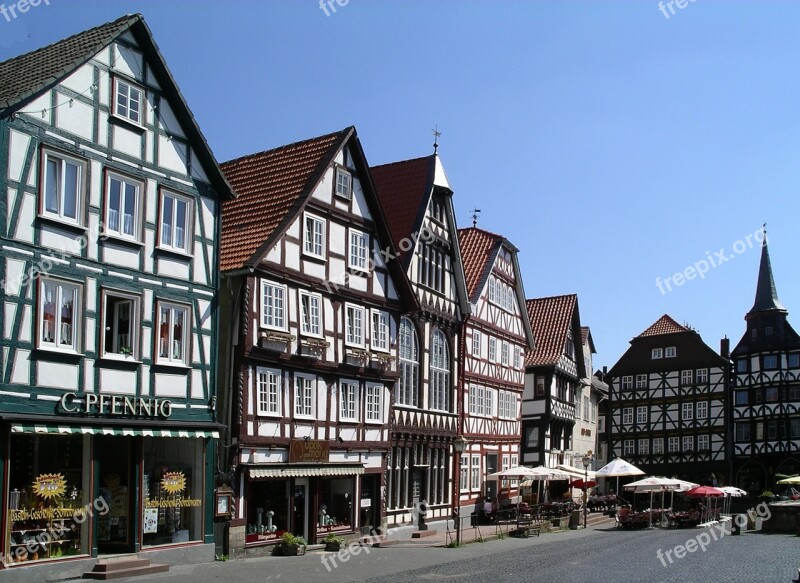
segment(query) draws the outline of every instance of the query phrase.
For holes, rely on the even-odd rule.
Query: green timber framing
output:
[[[102,469],[97,454],[104,447],[113,451],[124,442],[131,460],[126,470],[130,486],[126,552],[172,548],[169,542],[143,544],[143,515],[150,508],[145,470],[155,462],[147,452],[184,448],[196,453],[187,499],[200,506],[190,540],[173,536],[173,543],[201,544],[207,554],[214,542],[213,498],[216,475],[216,444],[221,427],[216,420],[216,388],[218,337],[218,270],[221,201],[233,195],[141,16],[131,15],[0,64],[0,84],[5,85],[11,64],[30,71],[26,58],[37,53],[63,59],[60,70],[29,75],[16,94],[0,89],[0,276],[2,304],[0,333],[0,501],[2,508],[0,573],[37,567],[27,554],[23,565],[12,557],[11,507],[19,505],[19,494],[12,489],[16,440],[74,439],[84,451],[82,501],[92,503],[114,489],[101,481]],[[72,226],[43,215],[38,202],[43,193],[43,149],[82,161],[82,221]],[[79,319],[75,317],[75,351],[60,353],[40,346],[41,277],[78,286]],[[104,223],[108,196],[106,192],[107,171],[119,172],[139,183],[139,241],[125,242],[108,238],[91,228]],[[136,297],[131,358],[109,358],[102,325],[107,321],[106,291]],[[137,84],[150,105],[141,127],[133,128],[141,141],[139,157],[114,147],[116,132],[132,134],[130,124],[116,119],[112,107],[117,79]],[[185,306],[191,325],[183,338],[183,363],[159,363],[156,347],[159,306],[163,303]],[[61,397],[73,392],[76,402],[91,394],[169,401],[168,415],[123,415],[113,409],[82,412],[65,408]],[[159,246],[163,188],[189,201],[191,224],[185,255]],[[94,518],[77,555],[87,559],[101,555],[100,518]],[[60,123],[74,107],[91,110],[91,126],[81,136]],[[159,164],[163,146],[185,153],[185,173]],[[80,69],[91,74],[92,91],[80,92],[62,82]],[[115,67],[122,54],[141,56],[139,73],[129,77]],[[74,561],[50,568],[57,578],[73,577],[87,561]],[[82,242],[66,251],[52,251],[53,232],[60,240]],[[75,370],[74,378],[67,382],[59,372]],[[139,261],[119,262],[122,253]],[[19,274],[34,276],[20,284]],[[115,378],[126,382],[115,391]],[[49,108],[41,109],[42,99],[49,99]],[[190,500],[196,491],[202,500]]]

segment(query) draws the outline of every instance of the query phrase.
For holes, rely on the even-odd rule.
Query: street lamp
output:
[[[460,505],[460,487],[461,465],[461,455],[465,450],[468,443],[466,439],[462,435],[458,435],[453,441],[452,445],[455,454],[454,459],[454,474],[453,511],[453,515],[456,522],[456,545],[460,547],[461,541],[461,528]]]
[[[585,473],[583,493],[584,528],[588,527],[587,526],[588,498],[588,469],[592,462],[592,452],[590,449],[582,458],[582,462],[585,469]]]

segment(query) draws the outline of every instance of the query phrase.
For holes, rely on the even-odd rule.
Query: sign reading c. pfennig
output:
[[[131,417],[160,418],[170,418],[172,410],[172,402],[166,399],[134,397],[119,395],[99,394],[87,394],[80,398],[74,391],[63,394],[59,402],[61,411],[68,413],[75,413],[85,415],[116,416]]]
[[[330,444],[328,441],[316,440],[292,440],[290,443],[289,456],[289,463],[325,463],[329,462]]]

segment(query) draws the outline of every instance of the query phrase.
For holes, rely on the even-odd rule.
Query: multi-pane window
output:
[[[501,344],[501,364],[506,367],[509,363],[509,346],[507,342],[503,341]]]
[[[670,346],[665,348],[665,358],[672,358],[676,357],[676,347],[674,346]]]
[[[488,360],[491,362],[496,362],[497,358],[497,341],[494,337],[489,337],[488,346]]]
[[[522,351],[521,347],[516,346],[518,347],[515,347],[515,366],[517,369],[521,369],[523,365]]]
[[[488,285],[488,298],[490,302],[495,303],[497,302],[496,277],[490,275]]]
[[[706,368],[696,369],[696,380],[697,384],[707,384],[708,380],[708,369]]]
[[[368,422],[380,422],[382,419],[382,401],[381,397],[383,389],[383,385],[366,385],[366,401],[365,420]]]
[[[796,368],[800,367],[800,353],[791,353],[787,355],[787,364],[788,368]]]
[[[588,396],[583,396],[583,417],[584,421],[590,421],[590,400]],[[578,416],[576,412],[576,417]]]
[[[580,417],[581,413],[581,400],[580,395],[576,397],[575,404],[575,419],[581,418]]]
[[[363,232],[353,229],[349,229],[349,248],[348,263],[349,267],[357,270],[366,271],[368,267],[367,259],[369,244],[369,238],[367,234]]]
[[[694,443],[693,436],[682,436],[682,450],[685,452],[692,451],[694,448]]]
[[[485,388],[484,405],[484,414],[487,416],[494,416],[496,411],[495,400],[495,390],[491,388]]]
[[[538,448],[539,442],[539,433],[538,426],[534,425],[526,428],[526,443],[528,448]]]
[[[323,257],[324,251],[325,223],[323,219],[309,214],[304,214],[304,253],[318,257]]]
[[[115,114],[139,125],[143,125],[143,91],[136,86],[119,78],[115,78],[115,93],[114,112]]]
[[[682,418],[684,421],[693,419],[694,403],[690,402],[683,402],[682,405]]]
[[[796,385],[792,385],[787,388],[787,401],[796,401],[800,400],[800,386]]]
[[[295,376],[295,405],[294,410],[295,416],[306,417],[312,417],[314,414],[314,389],[315,379],[311,377],[298,376]]]
[[[749,405],[749,395],[747,390],[739,390],[735,392],[735,405]]]
[[[45,150],[42,155],[43,160],[44,178],[43,176],[44,194],[42,204],[42,214],[77,224],[82,224],[83,180],[86,165],[82,161]]]
[[[664,453],[664,442],[662,436],[657,438],[653,438],[652,451],[653,454],[659,455]]]
[[[679,451],[679,437],[676,436],[668,438],[668,449],[669,453],[674,453]]]
[[[640,406],[636,408],[636,420],[637,424],[646,424],[648,420],[648,406]]]
[[[470,485],[468,481],[469,474],[470,456],[468,455],[461,455],[460,460],[459,487],[460,492],[468,491],[470,489]]]
[[[282,378],[280,370],[267,369],[258,367],[257,372],[257,413],[260,415],[281,415],[282,399]]]
[[[624,440],[623,445],[623,451],[624,455],[628,456],[633,455],[634,451],[634,440],[630,439],[628,440]]]
[[[622,425],[631,425],[633,422],[633,407],[625,407],[622,411]]]
[[[778,359],[777,355],[765,355],[763,358],[763,366],[765,370],[774,370],[778,368]]]
[[[710,449],[709,444],[709,435],[705,434],[697,435],[697,447],[698,451],[707,451]]]
[[[777,387],[765,387],[765,402],[778,402],[779,398],[779,392]]]
[[[789,420],[789,437],[792,439],[796,439],[800,438],[800,418],[794,417]]]
[[[340,420],[357,420],[358,387],[358,383],[344,381],[340,383]]]
[[[504,391],[500,391],[498,397],[499,401],[498,406],[498,414],[499,418],[512,419],[516,418],[517,404],[517,396],[513,393]]]
[[[337,168],[336,175],[336,195],[348,199],[351,197],[351,177],[350,173],[340,168]]]
[[[118,355],[134,358],[138,358],[138,334],[140,327],[138,322],[139,314],[139,297],[113,292],[103,292],[103,351],[104,355]]]
[[[485,390],[483,386],[471,385],[469,388],[469,412],[473,415],[483,415],[484,402]]]
[[[106,235],[110,234],[129,239],[140,240],[141,204],[140,200],[142,187],[141,183],[122,176],[109,172],[107,178],[106,214],[105,231]]]
[[[190,198],[163,191],[161,201],[160,246],[166,248],[186,253],[190,252],[190,245],[192,206]]]
[[[182,364],[188,364],[188,352],[187,347],[190,327],[189,307],[169,303],[159,302],[159,325],[157,355],[157,362],[161,363]]]
[[[444,334],[439,330],[434,330],[432,334],[431,343],[430,368],[430,409],[447,411],[449,407],[450,368],[448,348]]]
[[[535,397],[543,397],[545,394],[545,377],[542,375],[536,375],[536,382]]]
[[[373,309],[371,313],[372,317],[371,342],[372,349],[385,352],[389,350],[389,313]]]
[[[693,370],[682,370],[681,373],[681,385],[691,385],[693,382]]]
[[[400,324],[399,335],[399,356],[400,378],[397,384],[396,404],[418,407],[418,383],[419,371],[417,335],[413,325],[408,318],[403,317]]]
[[[747,372],[748,368],[748,361],[746,358],[742,358],[737,360],[737,372]]]
[[[662,348],[653,348],[651,351],[651,358],[654,359],[659,359],[663,358],[663,353]]]
[[[708,407],[709,403],[706,401],[700,401],[696,403],[696,419],[706,419],[708,416]]]
[[[472,354],[477,357],[480,357],[481,349],[481,334],[478,330],[473,330],[472,343]]]
[[[72,351],[76,351],[78,346],[77,331],[81,316],[81,294],[78,286],[47,279],[40,279],[40,346],[45,347]]]
[[[472,455],[471,472],[471,490],[477,490],[481,488],[480,479],[480,455]]]
[[[286,286],[276,284],[263,280],[261,282],[261,326],[275,329],[286,330],[285,312]]]
[[[306,335],[317,336],[321,336],[321,295],[317,294],[312,294],[301,291],[299,295],[300,297],[300,315],[301,333]]]
[[[420,284],[442,293],[445,287],[445,254],[440,250],[426,243],[421,243],[418,258],[418,272]]]
[[[623,376],[622,379],[621,384],[621,388],[624,390],[628,390],[633,388],[633,376]]]
[[[364,347],[364,317],[365,309],[360,306],[346,304],[346,320],[345,324],[346,330],[346,343],[353,346]]]
[[[637,374],[636,377],[636,389],[647,389],[648,385],[648,378],[646,374]]]
[[[643,438],[638,440],[638,455],[649,455],[649,439]]]

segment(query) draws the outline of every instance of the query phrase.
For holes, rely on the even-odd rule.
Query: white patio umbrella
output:
[[[663,507],[663,493],[667,491],[674,491],[682,486],[679,480],[671,479],[662,477],[652,476],[628,484],[623,487],[626,490],[633,491],[634,495],[639,492],[650,492],[651,497],[650,508],[650,526],[652,526],[652,518],[653,498],[654,492],[662,492],[662,509]]]
[[[619,477],[643,475],[646,473],[620,457],[613,460],[595,472],[596,477],[617,477],[616,488],[615,492],[619,494]]]
[[[671,479],[680,483],[680,487],[675,489],[671,491],[671,502],[670,506],[674,508],[674,493],[676,492],[680,493],[685,492],[700,485],[699,484],[675,478]]]
[[[740,488],[730,486],[719,487],[725,494],[725,498],[723,512],[729,516],[731,507],[732,497],[739,497],[747,495],[747,492]]]
[[[537,500],[539,500],[541,493],[541,482],[549,480],[569,480],[570,477],[568,473],[555,469],[539,466],[532,468],[522,466],[491,474],[490,476],[504,475],[504,473],[519,470],[524,470],[523,474],[511,474],[524,478],[524,482],[521,482],[520,487],[532,486],[532,481],[537,481]]]

